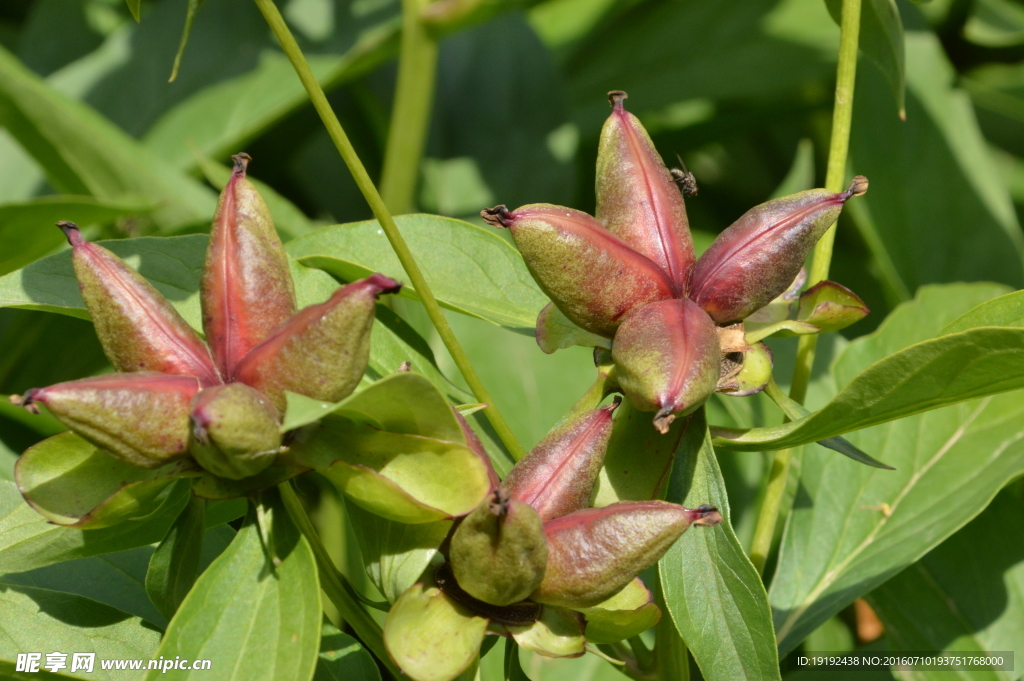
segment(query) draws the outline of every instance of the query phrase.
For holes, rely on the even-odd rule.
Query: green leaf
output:
[[[903,25],[895,0],[864,0],[861,6],[860,41],[859,47],[874,63],[885,76],[895,97],[900,118],[905,121],[906,59],[905,54]],[[826,4],[833,19],[837,24],[841,24],[842,0],[826,0]]]
[[[580,613],[567,609],[551,606],[542,607],[540,618],[531,624],[518,626],[504,625],[520,648],[551,657],[579,657],[585,653],[586,641],[584,635],[585,622]]]
[[[92,679],[97,672],[111,679],[129,681],[139,678],[136,671],[100,670],[100,660],[123,659],[150,659],[160,639],[159,633],[146,625],[138,618],[82,597],[24,586],[7,585],[0,587],[0,656],[0,675],[10,678],[32,678],[14,673],[18,653],[42,652],[41,666],[47,662],[46,654],[54,651],[67,652],[63,672],[72,678]],[[92,674],[79,670],[73,674],[69,673],[73,663],[73,653],[95,653],[95,659]]]
[[[941,331],[941,335],[957,333],[977,327],[991,326],[1006,327],[1024,327],[1024,291],[1016,291],[993,299],[983,303],[951,322]]]
[[[50,253],[64,243],[64,236],[53,226],[59,219],[72,221],[83,227],[99,223],[108,223],[118,218],[149,213],[153,206],[135,203],[120,203],[109,201],[101,201],[88,196],[57,195],[41,197],[23,202],[0,205],[0,241],[6,245],[0,260],[0,275],[6,274]]]
[[[431,523],[411,524],[393,522],[363,509],[356,504],[346,504],[345,509],[350,516],[366,571],[373,583],[389,602],[395,602],[402,593],[421,578],[452,526],[452,520],[443,520]]]
[[[622,590],[605,601],[591,608],[580,609],[587,621],[585,632],[587,640],[594,643],[614,643],[640,634],[657,624],[663,614],[654,602],[650,591],[639,578],[636,578]]]
[[[217,675],[227,674],[254,680],[305,681],[313,676],[321,640],[321,605],[319,579],[313,554],[305,538],[300,535],[281,504],[275,500],[258,517],[253,511],[230,545],[201,576],[174,616],[156,654],[165,658],[209,659]],[[209,671],[171,670],[165,673],[150,671],[147,680],[209,677]]]
[[[328,621],[323,622],[321,644],[313,681],[380,681],[381,677],[380,672],[372,657],[357,640],[339,630]]]
[[[896,467],[892,472],[856,465],[813,446],[804,450],[799,490],[787,524],[770,593],[781,651],[784,655],[829,617],[920,558],[982,510],[1006,481],[1024,471],[1024,442],[1019,428],[1024,408],[1019,392],[976,399],[847,435],[853,445]],[[961,285],[926,287],[915,302],[899,307],[875,334],[855,340],[835,361],[831,370],[837,386],[901,346],[939,332],[948,322],[1000,291],[993,286]]]
[[[1024,240],[1011,200],[978,125],[967,93],[953,86],[956,74],[936,36],[930,32],[912,31],[906,34],[908,93],[906,122],[899,121],[894,107],[886,106],[888,85],[875,69],[862,69],[858,80],[850,151],[852,170],[868,177],[872,186],[867,193],[845,207],[869,248],[891,304],[908,300],[919,286],[935,282],[968,281],[997,281],[1018,288],[1024,283]]]
[[[770,198],[778,198],[814,188],[815,182],[814,147],[812,140],[805,138],[798,143],[794,159],[784,179],[776,188]]]
[[[141,19],[140,10],[141,12],[141,0],[126,0],[129,9],[132,15],[136,22],[139,22]]]
[[[179,45],[174,60],[170,77],[168,82],[174,82],[177,77],[180,65],[188,40],[195,17],[198,11],[203,4],[205,0],[189,0],[188,3],[184,27],[183,28]]]
[[[450,309],[489,321],[532,336],[537,315],[548,300],[536,285],[516,249],[492,231],[450,218],[428,215],[397,216],[396,221],[440,304]],[[323,228],[286,244],[289,255],[306,265],[320,268],[339,278],[349,281],[381,272],[405,282],[405,273],[376,220]],[[405,285],[399,295],[416,301],[419,297],[410,285]]]
[[[668,432],[663,435],[653,427],[651,413],[637,410],[626,400],[618,407],[604,462],[593,496],[593,506],[600,507],[624,500],[646,500],[659,497],[687,423],[686,418],[675,419]]]
[[[205,528],[206,501],[197,497],[192,497],[151,557],[145,579],[145,587],[151,601],[166,619],[171,619],[199,575]]]
[[[732,529],[728,497],[707,429],[704,410],[700,408],[691,418],[679,450],[678,463],[673,470],[667,499],[694,508],[704,503],[717,506],[724,521],[717,527],[691,527],[661,560],[659,567],[665,602],[676,627],[699,665],[704,679],[713,681],[743,678],[779,679],[778,657],[767,596],[758,573],[744,552]]]
[[[66,432],[47,439],[29,449],[19,458],[15,471],[15,479],[24,498],[39,513],[55,524],[86,529],[98,529],[146,517],[160,507],[168,496],[175,493],[172,483],[195,465],[184,458],[155,469],[142,469],[120,461],[72,432]]]
[[[1018,4],[1004,0],[979,0],[971,6],[969,17],[963,27],[964,36],[968,41],[985,47],[996,48],[1016,46],[1024,43],[1024,10]]]
[[[158,542],[163,538],[187,501],[189,494],[187,482],[178,483],[159,508],[148,516],[139,520],[101,529],[84,530],[52,524],[21,499],[15,484],[0,480],[0,565],[3,572],[21,572],[69,560],[112,553]]]
[[[845,386],[827,405],[805,417],[783,425],[751,429],[714,429],[715,446],[733,449],[771,450],[804,444],[972,399],[1024,387],[1024,374],[1019,368],[1024,360],[1024,328],[979,327],[898,347],[884,347],[888,340],[897,338],[900,345],[908,338],[899,332],[879,332],[854,342],[834,371],[838,384]],[[917,300],[931,301],[946,290],[954,297],[996,290],[983,284],[981,288],[925,287]],[[882,328],[893,328],[910,310],[892,315]],[[955,301],[951,300],[949,306],[941,307],[937,315],[952,309]],[[872,361],[863,361],[866,352],[871,353]],[[891,354],[875,353],[876,349],[888,350]]]
[[[212,219],[216,196],[202,185],[163,163],[120,129],[87,106],[63,96],[26,69],[6,50],[0,49],[0,121],[17,140],[46,171],[50,183],[65,194],[87,194],[101,200],[126,200],[143,201],[159,205],[152,215],[158,227],[165,231]]]
[[[1024,535],[1024,507],[1020,485],[1002,491],[978,517],[911,566],[871,592],[869,600],[883,622],[892,647],[905,650],[956,651],[958,655],[1019,649],[1024,618],[1024,552],[1019,542],[1006,540]],[[1013,681],[1019,674],[1011,672],[976,672],[969,673],[971,678]],[[936,681],[949,677],[949,672],[917,672],[915,677]]]

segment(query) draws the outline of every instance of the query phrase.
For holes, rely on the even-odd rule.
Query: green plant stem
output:
[[[826,188],[836,192],[842,191],[844,186],[852,119],[861,12],[861,0],[842,0],[841,33],[834,111],[826,178]],[[751,546],[751,560],[762,574],[780,516],[790,466],[794,455],[793,448],[775,452],[764,497]],[[790,396],[795,401],[802,404],[806,397],[816,350],[817,335],[800,336]],[[808,284],[812,286],[828,277],[836,230],[835,224],[823,236],[815,246]]]
[[[519,461],[525,453],[480,380],[443,314],[419,267],[380,195],[355,151],[289,28],[272,0],[254,0],[300,79],[331,138],[388,239],[438,333],[477,400],[488,405],[484,411],[495,431],[513,457]]]
[[[428,33],[421,19],[424,0],[402,0],[402,35],[395,95],[385,154],[380,193],[386,206],[392,215],[412,212],[414,205],[414,195],[431,116],[438,52],[437,42]]]
[[[401,678],[401,670],[393,663],[384,646],[382,629],[360,604],[358,596],[343,574],[338,571],[290,482],[283,482],[277,486],[283,502],[291,518],[312,548],[317,564],[322,588],[338,610],[341,617],[350,624],[357,635],[372,653],[378,657],[396,678]]]

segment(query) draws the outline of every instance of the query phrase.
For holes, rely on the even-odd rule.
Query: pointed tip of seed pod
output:
[[[402,287],[403,284],[380,273],[376,273],[367,278],[367,283],[371,286],[376,289],[375,296],[379,297],[381,295],[398,293]]]
[[[397,370],[398,373],[410,372],[412,367],[411,361],[406,360],[402,362]]]
[[[657,412],[653,420],[654,427],[663,435],[667,433],[672,423],[675,419],[675,414],[669,409],[665,408]]]
[[[704,504],[690,511],[695,515],[692,524],[698,526],[705,526],[710,527],[718,525],[723,521],[723,517],[715,506]]]
[[[58,221],[56,225],[64,234],[69,244],[73,247],[75,247],[85,242],[81,235],[79,227],[75,223],[68,221]]]
[[[625,91],[617,90],[608,92],[608,96],[609,102],[614,109],[623,109],[623,101],[628,98],[628,94]]]
[[[40,389],[34,388],[28,391],[23,395],[10,395],[9,402],[15,406],[20,406],[24,408],[29,412],[35,414],[39,414],[38,406],[35,404],[37,395]]]
[[[241,152],[231,157],[234,162],[234,166],[232,176],[235,177],[245,177],[248,165],[251,160],[251,156],[245,152]]]
[[[512,222],[512,218],[511,213],[504,204],[485,209],[480,212],[481,217],[490,225],[497,228],[506,228],[510,226]]]
[[[488,502],[488,511],[493,515],[499,517],[503,517],[507,515],[509,510],[509,506],[511,502],[511,493],[499,487],[494,490],[491,497]]]
[[[616,395],[611,403],[600,409],[607,412],[612,415],[621,404],[622,402],[622,395]]]
[[[869,182],[865,176],[859,175],[853,178],[848,188],[844,193],[846,195],[844,201],[854,196],[861,196],[868,190]]]

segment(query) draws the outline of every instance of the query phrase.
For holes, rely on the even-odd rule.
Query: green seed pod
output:
[[[203,327],[219,368],[226,380],[232,380],[236,365],[254,347],[268,337],[275,328],[289,319],[296,311],[295,295],[287,258],[265,203],[255,188],[246,178],[246,168],[250,158],[247,154],[234,155],[235,167],[231,178],[221,194],[211,233],[201,284]]]
[[[691,509],[662,501],[618,502],[601,509],[586,509],[546,522],[543,527],[550,547],[546,572],[540,585],[530,596],[532,600],[546,604],[574,608],[594,607],[617,593],[644,570],[654,565],[691,524],[711,526],[721,522],[721,516],[712,505]]]
[[[325,303],[309,306],[295,315],[249,353],[239,364],[235,373],[236,379],[257,389],[269,397],[282,413],[286,407],[285,390],[328,402],[339,401],[352,392],[365,372],[368,361],[370,334],[375,314],[376,297],[381,294],[397,292],[402,285],[383,275],[377,274],[340,288]]]
[[[519,462],[510,471],[501,486],[510,493],[512,499],[529,504],[537,513],[543,522],[588,507],[591,493],[600,473],[612,428],[612,415],[618,403],[609,406],[589,411],[569,419],[555,428]]]
[[[523,600],[540,584],[544,575],[548,552],[541,519],[529,505],[510,499],[508,493],[499,489],[489,496],[473,511],[463,519],[451,539],[450,560],[455,577],[460,587],[473,597],[496,606],[506,606]]]
[[[93,377],[30,390],[18,401],[27,408],[34,411],[34,403],[44,404],[54,416],[73,431],[118,459],[140,468],[155,468],[185,454],[188,448],[189,430],[188,416],[191,402],[200,389],[200,380],[191,376],[175,376],[154,372],[137,372]]]
[[[679,290],[661,268],[648,258],[638,253],[586,213],[548,204],[532,204],[510,212],[504,205],[480,213],[489,224],[508,228],[531,273],[541,288],[569,320],[587,331],[610,339],[621,322],[632,311],[648,303],[675,297]]]
[[[812,247],[835,221],[847,199],[865,193],[869,182],[862,176],[856,176],[847,191],[834,193],[824,189],[815,189],[772,200],[752,208],[722,233],[696,263],[691,284],[691,296],[719,325],[740,321],[769,303],[786,290],[799,272]]]
[[[122,372],[149,371],[198,377],[204,385],[213,385],[220,381],[208,348],[203,341],[174,308],[146,279],[106,248],[85,241],[74,223],[63,221],[57,223],[73,249],[72,260],[81,295],[93,321],[97,335],[109,360],[115,369]]]
[[[281,441],[279,413],[270,400],[257,391],[241,383],[232,383],[202,390],[193,400],[190,418],[192,438],[190,449],[192,455],[204,469],[220,477],[238,480],[255,475],[271,464],[280,449]]]
[[[596,175],[597,219],[634,249],[660,266],[681,290],[685,289],[694,261],[694,253],[683,196],[639,120],[623,108],[626,92],[613,91],[608,94],[614,110],[602,129],[598,154]]]
[[[643,307],[624,321],[613,340],[612,357],[615,363],[619,385],[634,407],[642,411],[655,411],[654,426],[664,434],[676,415],[689,413],[701,405],[716,389],[719,380],[720,348],[716,329],[709,316],[688,298],[654,303]]]

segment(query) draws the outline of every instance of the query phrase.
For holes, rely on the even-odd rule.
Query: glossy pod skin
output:
[[[647,305],[628,317],[619,329],[613,341],[612,356],[616,366],[618,383],[628,399],[638,410],[655,412],[654,426],[664,434],[676,415],[689,413],[705,402],[717,388],[721,354],[717,330],[709,316],[689,299],[677,299]]]
[[[150,283],[108,249],[85,241],[74,223],[63,221],[57,223],[72,247],[72,260],[81,295],[106,355],[115,369],[121,372],[154,371],[168,374],[195,376],[206,386],[221,382],[207,346],[175,309]]]
[[[295,296],[287,258],[265,202],[245,176],[249,155],[240,153],[234,157],[235,168],[221,195],[211,230],[210,241],[202,277],[201,298],[204,331],[224,380],[233,380],[237,364],[250,350],[269,336],[270,332],[290,318],[296,311]]]
[[[569,320],[587,331],[611,339],[622,320],[630,313],[648,303],[677,297],[678,288],[658,265],[636,251],[590,216],[580,211],[547,204],[532,204],[510,211],[502,205],[480,213],[489,224],[508,228],[531,273],[541,288]]]
[[[751,209],[722,233],[696,263],[691,283],[691,296],[719,325],[740,321],[766,305],[786,290],[796,276],[813,246],[838,217],[846,201],[865,192],[868,185],[866,177],[856,176],[847,191],[834,193],[824,189],[814,189],[769,201]]]
[[[612,415],[618,403],[593,410],[571,418],[557,426],[511,470],[501,485],[511,494],[512,499],[526,503],[535,509],[543,522],[588,507],[592,490],[600,473],[612,428]]]
[[[264,395],[240,382],[204,389],[193,400],[189,419],[191,434],[190,452],[205,470],[223,478],[242,479],[257,474],[272,463],[278,452],[282,441],[279,412]]]
[[[684,201],[670,170],[666,167],[646,131],[635,116],[624,109],[625,92],[613,91],[608,94],[614,110],[605,123],[601,134],[596,169],[597,220],[637,251],[654,262],[665,271],[676,286],[684,293],[694,261],[694,251]]]
[[[285,391],[292,391],[318,400],[333,402],[341,400],[352,392],[365,372],[368,361],[370,333],[375,315],[376,298],[381,294],[397,292],[402,285],[380,273],[347,285],[337,290],[328,301],[305,308],[279,327],[240,361],[235,373],[236,379],[265,393],[282,413],[286,407]]]
[[[499,489],[490,495],[472,512],[464,518],[453,534],[450,547],[450,560],[457,583],[471,596],[492,605],[505,606],[524,600],[540,584],[545,572],[548,553],[542,522],[536,511],[527,504],[511,499],[507,492]]]
[[[723,519],[714,507],[708,506],[692,509],[661,501],[633,501],[616,503],[606,507],[582,510],[545,523],[544,528],[549,547],[547,569],[540,585],[531,596],[532,600],[546,604],[574,608],[593,607],[618,592],[644,570],[654,565],[691,524],[716,525]]]
[[[142,468],[156,468],[187,453],[189,437],[189,412],[192,399],[200,390],[199,379],[189,376],[175,376],[154,372],[137,372],[92,377],[30,390],[18,401],[31,410],[33,403],[43,404],[62,423],[84,438],[121,461]]]

